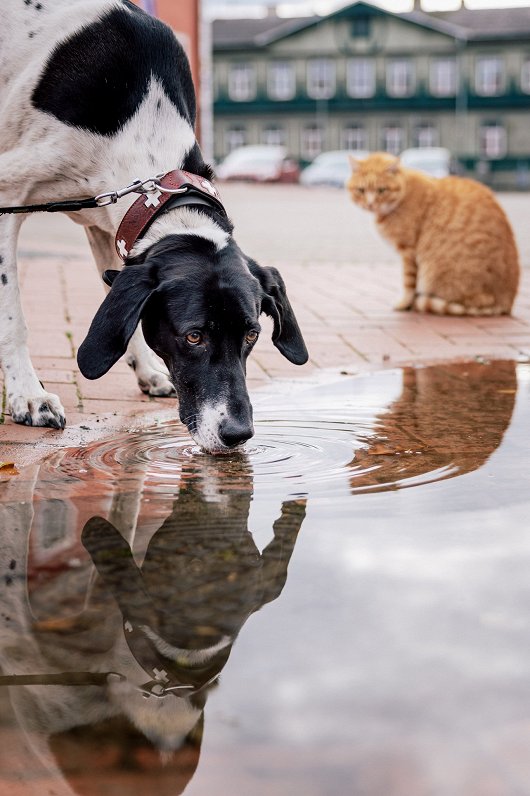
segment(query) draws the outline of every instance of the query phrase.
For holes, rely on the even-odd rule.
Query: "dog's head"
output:
[[[166,363],[179,398],[180,416],[196,442],[208,452],[221,452],[241,444],[253,435],[252,412],[245,381],[246,360],[260,334],[259,316],[263,312],[273,318],[273,343],[288,360],[296,364],[305,364],[308,355],[300,330],[285,291],[283,280],[276,269],[262,267],[245,256],[233,241],[219,251],[213,243],[198,237],[177,235],[164,238],[139,257],[130,261],[122,271],[106,271],[105,279],[113,287],[96,314],[86,338],[78,352],[79,367],[85,378],[94,379],[103,376],[125,352],[128,343],[140,320],[148,344]]]

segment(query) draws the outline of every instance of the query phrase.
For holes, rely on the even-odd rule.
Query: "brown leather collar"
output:
[[[199,196],[203,200],[208,198],[208,204],[222,211],[226,215],[218,190],[207,178],[181,170],[173,170],[157,180],[158,189],[141,195],[132,205],[125,215],[117,231],[115,243],[117,253],[124,261],[130,253],[138,239],[144,235],[155,218],[177,195],[195,197]],[[169,190],[165,193],[164,188]]]

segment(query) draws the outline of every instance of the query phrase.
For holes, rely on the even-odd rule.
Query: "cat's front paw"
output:
[[[402,297],[392,308],[396,311],[406,311],[411,309],[414,303],[415,295],[414,291],[411,290],[404,293]]]

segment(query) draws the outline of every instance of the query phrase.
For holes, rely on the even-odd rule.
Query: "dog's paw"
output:
[[[65,412],[61,404],[59,398],[55,395],[44,391],[34,398],[27,398],[23,396],[11,396],[9,401],[11,414],[13,421],[20,424],[39,427],[49,427],[54,429],[61,430],[65,428],[66,422]]]
[[[170,380],[168,375],[159,372],[155,372],[146,378],[138,378],[138,384],[143,393],[151,396],[160,397],[175,397],[177,393],[173,385]]]
[[[167,368],[161,360],[149,351],[146,356],[138,359],[133,355],[128,355],[125,360],[135,373],[140,388],[143,393],[155,397],[176,397],[176,391],[170,380]]]

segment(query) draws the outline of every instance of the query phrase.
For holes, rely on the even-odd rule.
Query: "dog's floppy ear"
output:
[[[108,278],[108,282],[112,287],[96,314],[85,339],[78,350],[77,361],[82,374],[89,379],[96,379],[105,374],[125,352],[129,341],[138,325],[145,305],[157,286],[151,269],[146,264],[126,266],[122,271],[106,271],[104,276]]]
[[[272,339],[273,343],[286,358],[293,363],[299,365],[305,364],[308,359],[308,353],[294,313],[287,296],[283,280],[277,269],[270,267],[261,267],[254,261],[249,259],[248,264],[252,275],[258,279],[264,293],[261,310],[273,319],[273,332]]]

